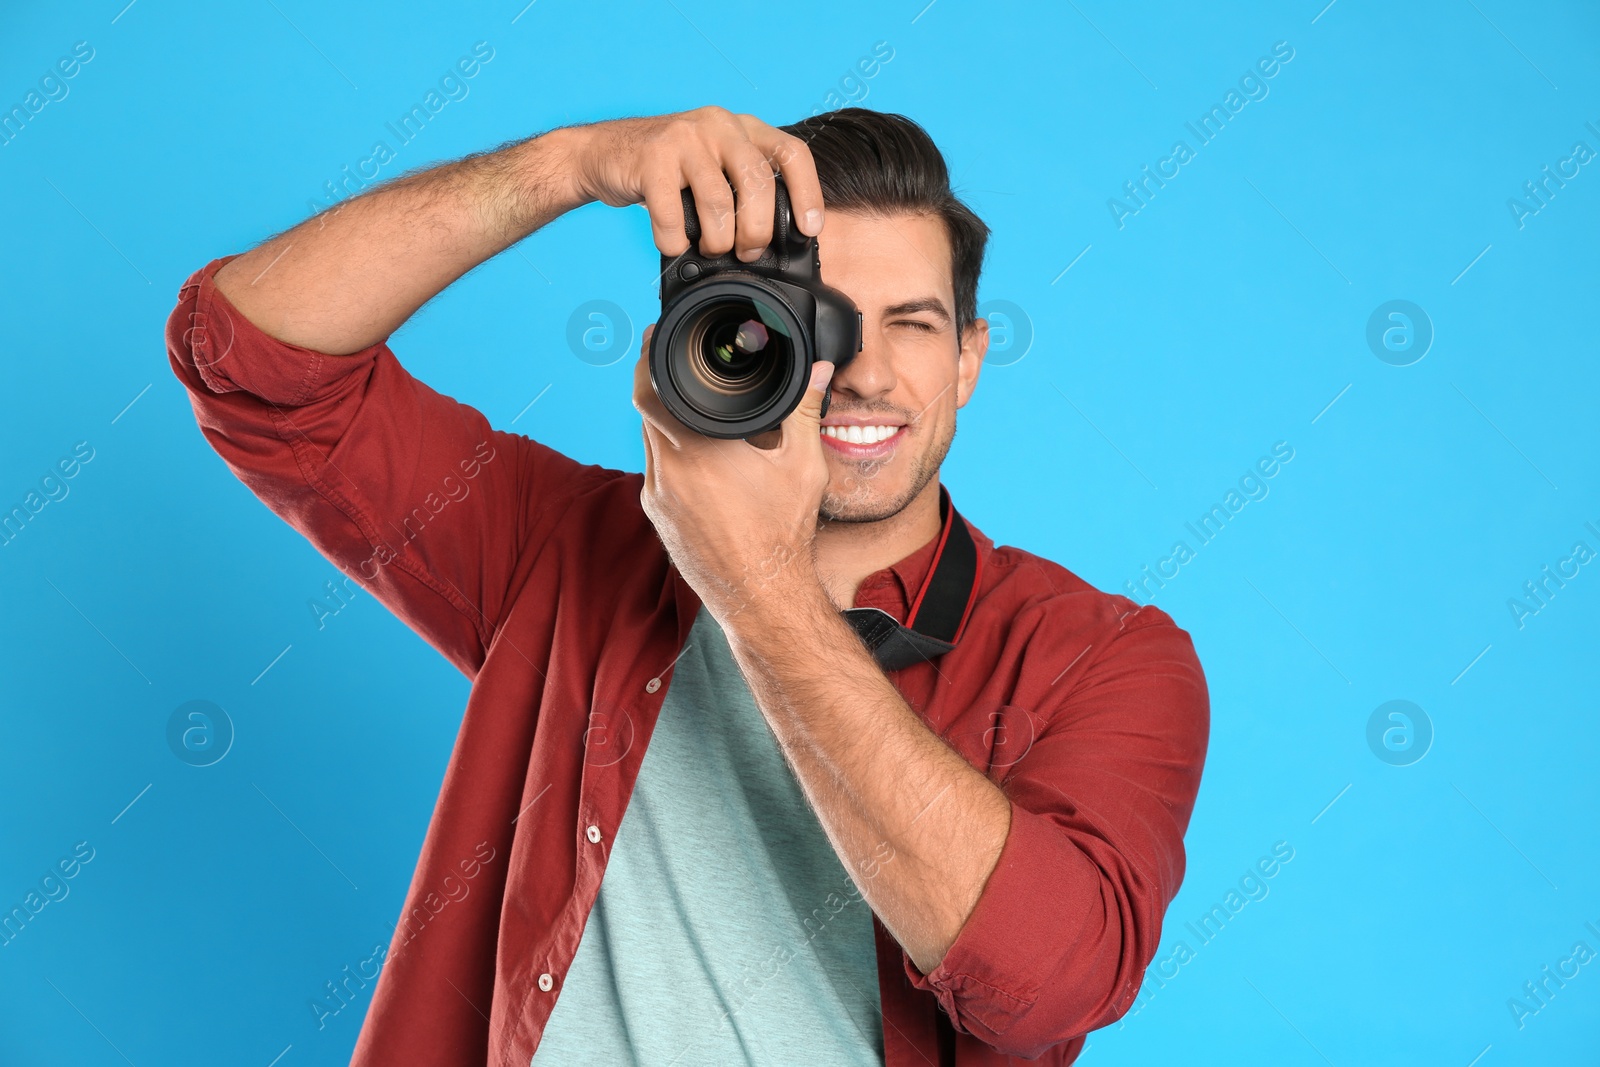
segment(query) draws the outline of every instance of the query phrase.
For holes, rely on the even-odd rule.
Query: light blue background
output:
[[[1600,165],[1590,164],[1520,229],[1506,202],[1600,124],[1599,17],[1592,5],[1471,0],[1201,5],[835,4],[809,9],[664,0],[613,10],[566,0],[417,6],[117,1],[7,6],[0,16],[0,103],[9,109],[80,39],[96,55],[0,154],[0,343],[5,351],[0,507],[14,507],[79,440],[96,456],[0,555],[5,628],[0,650],[0,909],[9,910],[82,839],[96,856],[0,955],[0,1060],[8,1064],[339,1064],[349,1058],[371,990],[318,1031],[308,1002],[390,938],[469,690],[465,679],[363,593],[319,631],[307,604],[337,572],[239,485],[204,443],[163,349],[163,323],[190,271],[288,227],[478,40],[495,56],[383,173],[387,176],[565,123],[719,103],[780,124],[812,113],[878,40],[894,48],[863,101],[924,122],[994,235],[980,297],[1022,307],[1034,338],[987,368],[943,473],[961,509],[992,537],[1057,560],[1099,587],[1120,591],[1281,440],[1295,457],[1155,598],[1194,637],[1212,688],[1212,747],[1160,956],[1187,937],[1195,958],[1140,998],[1137,1015],[1092,1035],[1082,1063],[1542,1064],[1593,1056],[1600,1019],[1600,964],[1590,963],[1519,1029],[1506,1002],[1600,926],[1595,707],[1600,567],[1590,564],[1519,630],[1506,602],[1581,539],[1600,551],[1594,356]],[[392,340],[405,364],[435,387],[582,460],[643,469],[629,379],[639,330],[655,317],[655,257],[643,211],[588,206],[489,263],[428,306]],[[1295,58],[1121,230],[1106,202],[1156,159],[1280,40]],[[199,769],[175,759],[164,734],[173,709],[198,698],[226,708],[237,737],[224,760]],[[1426,358],[1403,368],[1379,361],[1364,340],[1369,314],[1393,298],[1420,304],[1436,331]],[[1419,704],[1436,735],[1420,763],[1388,766],[1367,746],[1368,717],[1394,698]],[[590,299],[626,308],[633,343],[608,366],[577,358],[564,341],[569,314]],[[1183,931],[1280,840],[1295,856],[1208,946]]]

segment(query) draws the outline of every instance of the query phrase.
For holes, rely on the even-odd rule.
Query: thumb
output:
[[[835,368],[834,364],[825,360],[817,360],[812,364],[808,388],[794,414],[804,420],[807,429],[815,431],[822,418],[822,406]]]
[[[803,442],[817,438],[819,432],[822,404],[834,370],[834,364],[820,359],[812,364],[808,386],[798,405],[784,420],[780,427],[746,440],[760,448],[768,449],[786,446],[796,440]]]

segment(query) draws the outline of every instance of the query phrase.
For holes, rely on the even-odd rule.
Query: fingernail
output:
[[[834,370],[834,364],[824,360],[818,360],[813,364],[810,377],[810,388],[817,390],[823,389],[830,380]]]
[[[740,259],[749,262],[758,259],[765,250],[764,246],[741,250],[738,255]]]
[[[820,230],[822,223],[822,212],[817,209],[809,209],[805,212],[803,229],[809,236],[815,236]]]

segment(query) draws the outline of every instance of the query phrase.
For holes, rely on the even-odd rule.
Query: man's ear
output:
[[[975,389],[981,368],[989,346],[989,325],[986,319],[976,318],[962,332],[958,358],[958,372],[956,406],[961,407],[967,403]]]

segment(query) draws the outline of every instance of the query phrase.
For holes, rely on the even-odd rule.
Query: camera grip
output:
[[[775,186],[773,243],[782,249],[790,238],[792,223],[792,211],[784,181],[781,175],[773,175]],[[684,214],[686,236],[693,251],[699,252],[701,229],[691,188],[682,188],[680,192]]]

